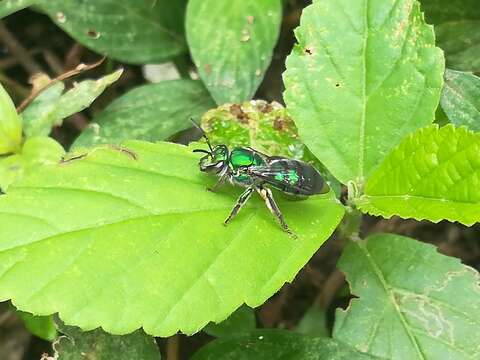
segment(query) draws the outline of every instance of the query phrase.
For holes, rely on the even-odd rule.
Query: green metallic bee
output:
[[[213,174],[219,177],[218,182],[210,190],[215,192],[225,181],[229,181],[232,185],[238,185],[247,189],[241,194],[231,212],[224,222],[225,226],[235,217],[254,191],[258,192],[265,202],[267,207],[277,219],[283,230],[294,236],[287,224],[273,197],[272,192],[268,185],[287,194],[304,198],[312,195],[327,193],[330,189],[323,178],[315,168],[305,162],[278,156],[269,156],[249,147],[237,147],[231,150],[224,144],[212,146],[207,136],[201,127],[192,120],[195,125],[202,133],[210,150],[196,149],[192,152],[206,153],[199,161],[199,167],[202,172]]]

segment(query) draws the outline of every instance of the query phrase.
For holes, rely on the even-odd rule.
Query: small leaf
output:
[[[94,124],[82,133],[76,140],[73,146],[78,147],[109,143],[110,144],[118,144],[124,140],[131,139],[154,141],[165,140],[179,131],[192,126],[190,118],[197,118],[215,105],[209,94],[200,81],[186,80],[173,80],[138,87],[112,102],[100,115],[93,119]]]
[[[41,92],[38,97],[33,100],[25,109],[21,114],[23,120],[24,132],[27,137],[38,136],[48,136],[53,126],[60,123],[62,119],[58,119],[56,112],[58,106],[58,102],[64,90],[64,85],[62,82],[58,82]]]
[[[435,30],[438,46],[444,50],[447,64],[450,68],[458,70],[480,72],[480,33],[478,30],[480,27],[480,7],[477,0],[422,0],[422,7],[425,9],[427,21],[435,24]]]
[[[3,0],[1,1],[0,2],[0,19],[5,17],[15,12],[23,9],[35,3],[37,1],[35,0]]]
[[[46,136],[50,133],[52,126],[60,126],[65,118],[82,110],[90,106],[95,99],[102,94],[106,87],[118,80],[124,70],[120,69],[97,80],[85,80],[74,85],[74,87],[62,95],[64,87],[63,83],[57,83],[48,88],[43,92],[23,111],[22,116],[25,126],[25,133],[27,137],[38,136]]]
[[[300,136],[312,152],[329,170],[342,184],[352,180],[361,185],[384,158],[407,134],[433,121],[443,83],[444,62],[441,50],[436,48],[433,29],[425,23],[417,1],[413,0],[357,1],[345,0],[318,0],[303,10],[300,27],[295,32],[298,43],[287,59],[284,81],[286,88],[284,96],[287,107],[298,127]]]
[[[160,360],[161,356],[154,338],[148,336],[140,330],[128,335],[120,336],[111,335],[99,329],[87,332],[83,332],[78,328],[71,326],[67,326],[58,321],[58,330],[66,335],[60,337],[54,346],[55,355],[52,359],[67,360],[82,360],[89,359],[108,360],[112,359],[119,360]]]
[[[251,331],[255,329],[256,327],[255,315],[252,309],[246,306],[242,306],[231,314],[228,318],[221,322],[217,324],[213,323],[208,324],[203,330],[203,331],[212,336],[217,337],[223,337],[230,336]]]
[[[0,155],[19,151],[21,145],[22,129],[22,124],[20,116],[18,115],[14,105],[10,97],[1,84],[0,85]]]
[[[7,192],[8,187],[13,183],[21,179],[24,175],[37,170],[39,166],[50,164],[57,164],[61,159],[65,152],[62,146],[52,138],[46,137],[34,137],[26,140],[26,141],[20,153],[16,154],[0,159],[0,188],[3,192]]]
[[[339,263],[340,269],[345,272],[353,294],[360,298],[352,300],[347,310],[337,310],[334,330],[334,338],[356,348],[362,352],[388,359],[477,359],[480,355],[478,340],[480,336],[480,275],[473,269],[461,264],[459,260],[439,254],[432,245],[425,244],[403,236],[383,234],[372,236],[364,241],[351,242],[345,249]]]
[[[347,360],[356,359],[361,360],[373,359],[373,357],[359,353],[354,349],[330,338],[307,336],[284,330],[258,330],[253,332],[225,338],[218,339],[201,348],[192,358],[192,360],[221,360],[225,359],[246,360],[269,360],[273,359],[298,360]]]
[[[450,70],[447,70],[445,76],[445,83],[441,103],[443,109],[452,123],[458,126],[463,125],[474,131],[480,131],[480,78],[472,74]]]
[[[34,335],[42,339],[49,341],[53,341],[57,336],[57,332],[54,321],[52,316],[35,316],[29,313],[17,311],[17,315],[21,318],[29,332]]]
[[[251,99],[262,80],[269,65],[279,32],[282,13],[282,3],[278,0],[233,0],[229,1],[205,0],[190,0],[187,7],[186,28],[188,42],[193,59],[198,69],[200,77],[218,104],[241,102]]]
[[[451,69],[476,72],[480,72],[480,19],[476,20],[467,20],[455,22],[447,22],[436,27],[436,32],[438,40],[437,43],[445,52],[447,64]]]
[[[309,308],[300,321],[295,331],[299,333],[308,335],[317,336],[328,336],[329,332],[327,322],[327,315],[325,310],[320,308],[318,305],[314,305]]]
[[[466,225],[471,225],[480,220],[480,134],[473,133],[465,128],[458,128],[448,125],[439,129],[437,125],[433,125],[420,130],[406,138],[387,158],[383,163],[368,180],[365,189],[365,194],[355,201],[358,207],[363,211],[373,215],[380,215],[388,218],[395,215],[405,218],[413,218],[419,220],[425,219],[435,222],[443,220],[456,221]]]
[[[277,195],[277,200],[286,220],[299,237],[295,239],[283,232],[259,197],[254,195],[239,215],[226,228],[223,223],[241,191],[227,186],[216,194],[205,189],[215,183],[217,178],[198,172],[198,155],[186,147],[170,143],[150,143],[134,141],[125,143],[125,148],[98,147],[92,150],[83,158],[43,167],[41,171],[33,172],[0,197],[0,300],[11,299],[17,308],[36,314],[46,315],[57,312],[64,321],[87,330],[100,326],[107,331],[116,334],[126,334],[142,326],[148,334],[168,337],[179,330],[188,334],[198,331],[211,321],[221,322],[243,303],[253,307],[259,306],[287,281],[291,281],[312,255],[331,234],[342,218],[344,210],[331,193],[313,197],[304,201],[289,201]]]
[[[87,0],[83,1],[71,0],[37,0],[37,4],[48,14],[55,23],[80,43],[97,52],[123,62],[137,64],[163,62],[186,51],[186,46],[184,38],[183,22],[186,0],[156,0],[152,1],[110,0]]]

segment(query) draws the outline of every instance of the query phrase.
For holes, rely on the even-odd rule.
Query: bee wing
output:
[[[276,188],[287,193],[298,195],[311,195],[325,192],[324,181],[320,174],[312,167],[308,164],[300,161],[278,157],[271,157],[268,165],[264,166],[256,166],[249,169],[250,173]]]

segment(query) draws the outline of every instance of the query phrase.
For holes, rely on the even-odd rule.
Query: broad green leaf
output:
[[[470,73],[459,72],[451,70],[447,70],[445,76],[445,82],[441,102],[442,107],[451,122],[457,126],[464,125],[470,129],[476,131],[480,131],[480,78]]]
[[[347,310],[337,310],[334,331],[334,338],[355,347],[357,350],[387,359],[477,359],[480,355],[478,340],[480,336],[480,275],[473,269],[461,264],[459,260],[439,254],[432,245],[425,244],[402,236],[385,234],[372,236],[365,241],[351,242],[345,249],[339,263],[340,269],[345,272],[353,294],[359,297],[352,300]]]
[[[103,112],[93,119],[93,125],[83,132],[75,142],[74,147],[109,143],[118,144],[125,139],[135,139],[153,141],[163,140],[167,139],[179,131],[192,126],[191,117],[197,118],[215,105],[209,94],[200,81],[186,80],[173,80],[138,87],[112,102]]]
[[[118,80],[124,70],[120,69],[110,74],[96,80],[85,80],[75,84],[73,88],[62,94],[64,87],[63,83],[54,84],[43,92],[22,112],[22,116],[24,123],[24,131],[27,137],[38,136],[47,136],[50,132],[52,127],[61,125],[64,118],[81,111],[88,107],[96,98],[102,94],[106,87]]]
[[[480,72],[480,17],[476,20],[464,20],[444,23],[436,27],[437,44],[444,50],[448,67],[458,70]]]
[[[311,153],[298,136],[298,131],[292,119],[285,108],[277,102],[268,103],[262,100],[257,100],[236,104],[224,104],[205,113],[200,124],[207,134],[212,144],[226,144],[231,147],[242,146],[250,146],[259,151],[272,156],[284,156],[290,158],[299,159],[310,163],[315,166],[328,182],[339,198],[341,191],[341,185]]]
[[[360,353],[348,346],[330,338],[307,336],[284,330],[258,330],[250,333],[218,339],[201,348],[192,358],[192,360],[225,360],[229,359],[242,360],[270,360],[274,359],[297,360],[331,360],[372,359],[374,358]]]
[[[208,324],[203,330],[203,331],[212,336],[217,337],[223,337],[235,335],[241,333],[245,333],[253,330],[256,328],[256,324],[255,315],[252,309],[246,306],[241,306],[226,319],[218,324],[212,323]]]
[[[22,129],[22,122],[20,116],[18,115],[14,105],[10,97],[1,84],[0,85],[0,155],[19,151],[21,145]]]
[[[259,197],[255,195],[227,228],[222,224],[242,190],[227,186],[216,194],[205,189],[216,182],[217,178],[198,172],[198,154],[192,153],[192,149],[177,144],[130,141],[121,148],[97,147],[81,158],[78,154],[69,161],[44,167],[10,188],[8,193],[0,197],[0,299],[11,299],[17,308],[36,314],[45,315],[57,312],[66,323],[76,325],[86,330],[100,326],[107,331],[116,334],[126,334],[142,326],[148,334],[166,337],[180,331],[189,334],[198,331],[211,321],[221,322],[243,303],[251,307],[259,306],[295,275],[333,231],[342,218],[344,210],[331,193],[313,197],[304,201],[292,201],[276,196],[286,220],[299,237],[295,238],[283,232]]]
[[[65,335],[60,337],[54,345],[54,355],[53,359],[64,360],[122,360],[160,360],[161,356],[154,338],[148,336],[140,330],[128,335],[120,336],[111,335],[99,329],[87,332],[82,332],[79,328],[65,325],[58,321],[58,330]]]
[[[35,3],[37,1],[35,0],[3,0],[1,1],[0,2],[0,19],[5,17],[15,12],[23,9]]]
[[[309,148],[341,182],[346,183],[351,180],[362,183],[394,147],[409,133],[432,122],[439,100],[443,80],[444,62],[441,50],[435,47],[433,28],[425,24],[418,2],[414,0],[357,1],[343,0],[319,0],[303,10],[300,27],[295,32],[298,43],[287,59],[284,79],[286,90],[284,95],[287,107],[298,127],[300,136]]]
[[[16,314],[20,317],[31,334],[48,341],[53,341],[57,336],[57,332],[54,321],[52,316],[35,316],[29,313],[18,311],[17,310]]]
[[[186,0],[142,0],[138,1],[124,0],[37,0],[37,4],[48,14],[55,23],[80,43],[97,52],[123,62],[139,64],[151,62],[162,62],[186,51],[183,26]]]
[[[406,218],[413,218],[419,220],[425,219],[435,222],[443,220],[456,221],[466,225],[471,225],[480,220],[480,134],[473,133],[465,128],[456,128],[449,124],[439,129],[437,125],[433,125],[420,130],[406,138],[387,158],[371,177],[368,181],[365,188],[365,194],[355,201],[358,207],[364,212],[389,218],[394,215]]]
[[[219,104],[241,102],[251,99],[262,80],[271,59],[274,47],[278,37],[282,15],[282,3],[278,0],[232,0],[228,1],[206,0],[190,0],[187,7],[186,24],[186,30],[189,47],[200,76],[215,100]]]
[[[0,189],[5,193],[11,184],[21,179],[24,175],[38,170],[40,166],[51,164],[58,164],[65,152],[62,146],[52,138],[46,137],[34,137],[26,140],[20,153],[9,156],[4,158],[0,158]]]

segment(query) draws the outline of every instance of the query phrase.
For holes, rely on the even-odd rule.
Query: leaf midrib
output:
[[[408,323],[401,310],[400,307],[395,298],[393,292],[391,288],[384,277],[382,272],[375,262],[368,250],[366,244],[357,241],[358,248],[364,253],[365,258],[371,266],[371,268],[378,279],[382,285],[387,297],[394,306],[399,319],[404,328],[407,335],[420,359],[426,359],[426,357],[423,353],[418,343],[416,338],[413,333],[412,333]]]

